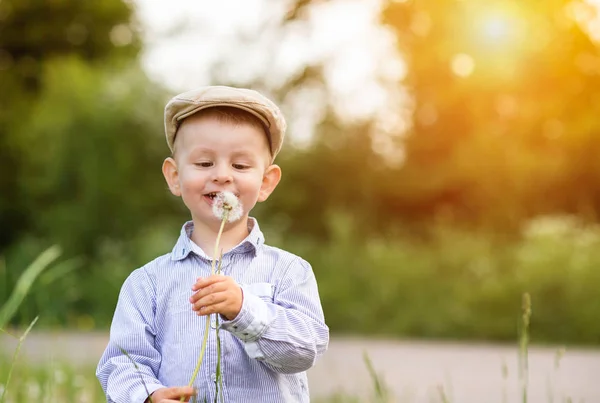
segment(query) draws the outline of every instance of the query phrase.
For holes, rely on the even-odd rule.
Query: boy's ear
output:
[[[282,174],[281,169],[278,165],[272,164],[266,170],[264,175],[259,193],[258,201],[261,202],[266,200],[274,190],[278,184],[281,179]]]
[[[172,194],[176,196],[181,196],[181,192],[179,184],[178,172],[176,163],[174,159],[168,156],[163,163],[162,167],[162,171],[169,188]]]

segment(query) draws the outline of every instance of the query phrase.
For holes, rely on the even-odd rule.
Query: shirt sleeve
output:
[[[161,360],[159,352],[154,348],[155,328],[154,324],[155,300],[155,289],[146,271],[142,268],[135,271],[128,277],[122,286],[111,326],[109,343],[97,367],[96,374],[105,393],[109,403],[141,403],[145,402],[149,394],[162,387],[156,376]]]
[[[222,322],[222,328],[230,332],[244,342],[245,349],[249,356],[262,362],[274,371],[281,373],[294,373],[306,371],[313,366],[317,358],[326,351],[329,340],[329,330],[324,321],[324,316],[320,301],[316,279],[309,263],[297,257],[287,269],[274,294],[272,300],[250,292],[248,287],[242,286],[244,295],[241,311],[235,319]]]

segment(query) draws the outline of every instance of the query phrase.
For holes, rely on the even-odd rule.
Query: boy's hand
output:
[[[192,290],[197,292],[189,299],[192,304],[192,308],[200,316],[216,313],[220,314],[229,320],[233,320],[240,312],[242,305],[243,296],[241,287],[235,281],[232,277],[221,275],[212,275],[205,278],[198,278],[196,283],[193,285]]]
[[[181,397],[185,397],[185,402],[189,402],[190,398],[196,393],[192,387],[182,386],[184,387],[177,387],[161,388],[157,390],[151,394],[151,398],[153,403],[179,403]],[[150,402],[150,398],[145,401],[148,403]]]

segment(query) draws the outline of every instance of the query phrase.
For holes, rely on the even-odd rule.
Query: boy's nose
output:
[[[214,173],[213,180],[214,183],[227,183],[232,182],[233,179],[231,173],[230,169],[226,167],[217,167],[217,168]]]

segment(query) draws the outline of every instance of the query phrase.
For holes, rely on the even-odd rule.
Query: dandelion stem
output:
[[[221,223],[221,225],[218,233],[217,236],[214,248],[213,257],[211,264],[211,275],[216,273],[215,272],[215,267],[216,257],[219,250],[219,247],[220,241],[225,224],[227,222],[229,215],[231,209],[225,209]]]
[[[215,398],[214,402],[217,403],[219,398],[219,393],[221,396],[221,401],[224,402],[223,391],[222,367],[221,358],[221,344],[219,324],[219,317],[217,314],[216,321],[216,329],[215,331],[217,347],[217,353],[216,376],[217,377],[216,384],[216,389]],[[221,273],[222,263],[222,252],[221,250],[219,262],[216,273],[219,274]]]
[[[208,315],[210,316],[206,317],[205,327],[200,355],[195,369],[189,382],[188,386],[192,387],[195,381],[202,364],[206,349],[207,346],[208,334],[210,330],[210,322],[212,315]],[[219,249],[219,245],[224,227],[228,219],[231,208],[227,209],[227,207],[224,212],[219,230],[217,236],[214,249],[213,258],[211,264],[211,275],[215,274],[216,261],[216,257]],[[184,398],[180,398],[180,402],[183,402]]]

